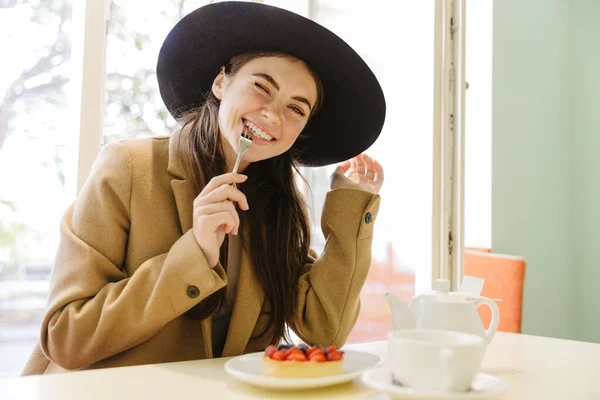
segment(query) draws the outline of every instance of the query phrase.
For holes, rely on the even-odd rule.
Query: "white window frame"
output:
[[[452,290],[458,290],[464,273],[464,118],[465,70],[465,35],[466,7],[465,0],[436,0],[435,31],[434,104],[434,157],[432,237],[432,287],[436,279],[442,278],[450,280]]]
[[[77,193],[78,195],[91,170],[94,161],[100,150],[102,141],[104,113],[106,101],[106,95],[105,91],[107,26],[110,15],[111,0],[85,0],[85,12],[82,73],[81,78],[81,91],[79,131],[79,143],[77,177]]]
[[[453,290],[457,289],[462,279],[464,268],[464,103],[465,81],[465,0],[435,0],[434,66],[433,145],[432,253],[431,288],[437,278],[450,279]],[[80,114],[79,152],[77,178],[77,194],[80,191],[91,170],[92,165],[101,148],[105,102],[106,30],[110,15],[111,0],[85,0],[85,33],[84,38]],[[312,18],[315,0],[298,0],[305,2],[306,17]],[[310,184],[310,174],[305,174],[308,178]]]

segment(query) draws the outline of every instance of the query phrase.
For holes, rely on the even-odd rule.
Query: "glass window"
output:
[[[39,328],[47,300],[48,281],[59,240],[59,220],[74,196],[75,167],[78,115],[71,110],[72,94],[78,92],[71,86],[72,10],[72,2],[68,0],[41,1],[37,0],[3,2],[0,6],[0,24],[3,30],[0,43],[4,55],[0,77],[0,186],[0,377],[17,376],[21,370],[39,336]]]
[[[465,93],[465,199],[464,226],[465,232],[464,243],[466,248],[491,249],[491,240],[492,138],[492,76],[493,28],[493,0],[471,0],[467,2],[466,15],[466,46],[468,50],[465,55],[465,77],[469,86]]]
[[[107,93],[103,134],[105,144],[115,140],[138,137],[145,137],[170,134],[177,124],[164,106],[159,92],[156,74],[156,64],[159,51],[164,39],[174,24],[193,9],[208,3],[208,1],[174,0],[154,1],[144,2],[144,6],[140,8],[140,2],[128,0],[113,0],[111,6],[107,34],[106,57],[106,89]]]
[[[386,121],[380,138],[366,153],[381,162],[385,171],[385,181],[381,191],[382,201],[374,232],[371,269],[361,295],[361,313],[348,341],[353,342],[384,340],[391,328],[391,314],[384,294],[393,292],[407,304],[415,293],[430,289],[432,262],[432,203],[433,121],[434,1],[398,1],[376,0],[368,2],[353,0],[316,0],[313,15],[315,20],[345,39],[366,61],[379,79],[386,97],[387,107]],[[320,207],[328,187],[328,178],[335,166],[313,170],[310,176],[314,198],[315,227],[319,226]],[[348,110],[348,118],[352,118],[352,110]],[[321,234],[317,228],[314,233]]]

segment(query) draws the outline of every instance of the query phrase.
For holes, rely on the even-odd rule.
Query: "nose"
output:
[[[281,115],[277,106],[271,103],[264,106],[261,111],[262,116],[271,123],[275,125],[280,125],[281,123]]]

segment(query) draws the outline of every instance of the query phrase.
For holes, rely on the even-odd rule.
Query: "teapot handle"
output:
[[[499,309],[495,301],[488,298],[477,298],[474,303],[477,308],[483,304],[489,307],[491,311],[492,316],[491,320],[490,325],[486,331],[487,342],[490,343],[497,330],[499,324],[500,318],[500,314]]]

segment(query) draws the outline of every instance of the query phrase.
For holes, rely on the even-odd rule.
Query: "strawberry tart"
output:
[[[320,377],[342,374],[343,351],[339,350],[334,346],[324,347],[319,346],[311,347],[304,345],[295,346],[282,344],[278,346],[271,345],[266,348],[262,368],[262,375],[274,377],[297,378]]]

